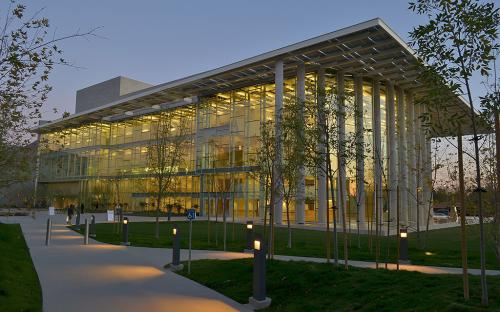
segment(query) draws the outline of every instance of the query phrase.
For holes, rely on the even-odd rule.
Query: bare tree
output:
[[[192,118],[190,108],[183,110],[173,110],[161,112],[157,117],[157,119],[152,121],[153,125],[153,130],[148,147],[148,164],[149,172],[152,178],[152,186],[156,199],[156,220],[155,237],[159,239],[159,221],[160,211],[165,194],[174,184],[174,178],[179,171],[180,167],[186,166],[185,156],[187,153],[186,149],[191,147],[191,122]]]

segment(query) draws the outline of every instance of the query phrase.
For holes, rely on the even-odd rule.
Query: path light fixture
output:
[[[178,271],[183,269],[183,264],[180,263],[180,232],[176,225],[174,225],[172,229],[172,262],[170,266],[172,271]]]
[[[95,238],[96,236],[95,220],[95,216],[93,215],[91,216],[90,233],[90,237]]]
[[[260,234],[255,234],[253,242],[254,257],[253,262],[253,293],[252,297],[249,297],[249,304],[255,309],[263,309],[269,307],[271,303],[271,299],[266,296],[266,246],[265,242]]]
[[[253,238],[253,230],[254,226],[253,221],[247,221],[246,226],[246,247],[244,250],[245,253],[248,253],[253,252],[253,246],[254,242]]]
[[[401,263],[409,263],[408,254],[408,232],[407,228],[401,228],[399,232],[399,250],[400,248],[399,255],[399,259]]]
[[[84,245],[88,245],[89,243],[89,225],[88,218],[85,218],[85,230],[84,235],[85,233],[84,238]]]
[[[51,234],[52,222],[50,217],[47,219],[46,234],[45,244],[47,247],[50,243],[51,238]]]
[[[127,217],[125,217],[124,219],[123,217],[122,227],[123,243],[122,241],[121,245],[130,246],[130,242],[128,240],[128,233],[129,221]]]

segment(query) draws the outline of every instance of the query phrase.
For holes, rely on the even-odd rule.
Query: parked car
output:
[[[433,213],[433,221],[436,223],[444,223],[449,222],[449,216],[447,214],[443,213]]]

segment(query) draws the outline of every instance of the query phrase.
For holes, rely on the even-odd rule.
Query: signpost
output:
[[[112,210],[107,210],[107,221],[110,222],[114,222],[114,211]]]
[[[194,209],[188,209],[187,213],[187,217],[189,221],[189,242],[188,261],[188,274],[190,274],[191,253],[192,232],[192,222],[195,218],[196,220],[196,210]]]
[[[54,216],[55,214],[55,208],[51,206],[50,208],[49,206],[49,216]]]

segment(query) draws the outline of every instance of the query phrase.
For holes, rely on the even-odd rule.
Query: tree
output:
[[[455,94],[464,94],[468,99],[470,106],[470,120],[472,128],[474,146],[477,204],[479,212],[480,235],[481,281],[482,296],[481,301],[483,305],[488,305],[488,295],[485,271],[485,244],[484,235],[481,172],[479,154],[479,139],[473,97],[470,86],[471,77],[478,72],[485,77],[490,71],[489,65],[494,56],[493,51],[497,49],[499,11],[494,4],[489,2],[481,3],[476,0],[418,0],[409,4],[410,9],[418,14],[427,16],[429,20],[426,24],[415,27],[410,33],[412,43],[426,67],[438,74]]]
[[[14,160],[12,152],[13,145],[22,150],[34,139],[29,130],[41,116],[41,110],[52,88],[48,83],[49,76],[55,65],[71,65],[62,56],[62,50],[57,46],[60,42],[71,38],[95,36],[95,29],[82,33],[78,32],[67,36],[57,37],[50,33],[49,19],[41,16],[43,9],[26,18],[27,9],[25,5],[13,0],[7,3],[6,13],[0,19],[0,82],[0,170],[2,174],[0,181],[0,187],[31,178],[29,173],[31,166],[27,165],[31,157],[26,153],[19,153]]]
[[[191,119],[189,107],[187,110],[173,110],[161,112],[153,122],[153,129],[150,141],[148,145],[148,166],[150,174],[152,178],[152,187],[154,191],[156,199],[156,218],[155,237],[159,239],[159,217],[163,199],[166,193],[174,184],[174,177],[179,172],[179,168],[186,164],[186,160],[184,159],[185,149],[189,147],[192,138],[189,136],[190,132]]]

